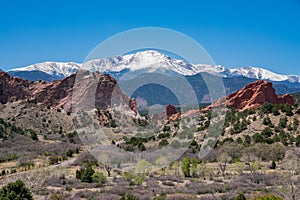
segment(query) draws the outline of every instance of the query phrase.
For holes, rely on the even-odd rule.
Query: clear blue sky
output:
[[[234,0],[220,1],[209,0],[203,1],[173,1],[155,0],[141,1],[77,1],[65,1],[61,0],[43,1],[19,1],[9,0],[0,2],[0,68],[7,70],[14,67],[18,67],[44,61],[68,61],[81,62],[98,43],[115,34],[133,28],[149,26],[161,27],[173,29],[188,35],[200,43],[209,53],[216,63],[229,67],[258,66],[283,74],[300,74],[300,0],[246,1]]]

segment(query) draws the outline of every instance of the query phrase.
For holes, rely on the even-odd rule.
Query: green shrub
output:
[[[34,140],[38,141],[38,138],[36,132],[30,129],[29,131],[30,137]]]
[[[143,143],[139,143],[138,146],[139,151],[145,151],[146,149],[145,145]]]
[[[167,198],[166,194],[161,194],[161,195],[153,198],[153,200],[166,200],[166,196]]]
[[[76,170],[76,178],[81,180],[82,182],[86,182],[90,183],[94,181],[93,180],[92,177],[95,172],[91,166],[87,166],[86,168],[83,168],[79,170]]]
[[[287,120],[288,122],[287,117],[283,117],[281,118],[280,119],[278,126],[281,128],[286,128],[287,124]]]
[[[242,144],[243,142],[242,138],[238,137],[236,140],[236,141],[238,144]]]
[[[158,135],[158,139],[169,138],[170,138],[170,133],[162,133]]]
[[[126,151],[133,152],[134,151],[134,147],[132,145],[128,145],[123,149]]]
[[[100,186],[102,186],[106,181],[106,176],[101,172],[95,172],[92,176],[92,181],[96,183]]]
[[[270,137],[274,134],[272,130],[268,127],[267,127],[262,131],[261,135],[265,138]]]
[[[296,146],[299,147],[300,147],[300,135],[297,135],[296,139],[295,143],[296,141]]]
[[[33,200],[32,194],[31,192],[25,185],[21,180],[17,180],[16,182],[12,182],[8,184],[1,189],[0,190],[0,199],[3,200]]]
[[[72,187],[70,186],[66,186],[66,191],[70,192],[71,190],[72,192]]]
[[[234,199],[235,200],[246,200],[246,198],[243,193],[241,193],[237,195]]]
[[[74,152],[72,151],[74,150],[68,149],[67,153],[66,151],[66,156],[71,157],[72,157]]]
[[[274,161],[272,161],[270,168],[271,169],[276,169],[276,162]]]
[[[57,164],[59,161],[59,157],[57,156],[53,156],[49,157],[49,164],[52,165]]]
[[[170,127],[168,126],[164,126],[163,131],[163,132],[167,132],[170,131]]]
[[[166,146],[170,143],[165,139],[164,139],[160,141],[159,144],[160,147]]]
[[[78,135],[76,131],[72,131],[74,132],[68,133],[66,134],[69,139],[73,138],[77,135]]]
[[[138,200],[138,198],[137,198],[131,194],[126,194],[122,195],[123,196],[119,199],[122,200]]]
[[[129,181],[134,178],[134,175],[132,173],[128,172],[124,172],[123,179]]]
[[[265,113],[271,113],[273,109],[273,104],[266,102],[266,104],[265,102],[261,108],[262,112]]]
[[[246,134],[245,138],[244,142],[245,140],[245,145],[247,145],[251,144],[251,138],[248,134],[247,136]]]
[[[189,157],[186,157],[182,160],[181,169],[185,177],[190,177],[190,166],[191,162]]]
[[[278,106],[274,106],[272,110],[273,115],[276,116],[280,115]]]
[[[284,200],[282,198],[270,195],[266,195],[264,196],[258,197],[258,200]]]
[[[263,121],[263,125],[270,126],[272,126],[272,124],[271,120],[268,116],[264,118]]]

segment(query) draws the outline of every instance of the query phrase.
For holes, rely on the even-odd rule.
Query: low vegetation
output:
[[[116,139],[108,140],[111,144],[126,151],[140,153],[158,148],[163,148],[168,145],[176,147],[183,145],[182,141],[190,140],[187,150],[180,158],[166,166],[164,155],[152,164],[144,158],[139,161],[134,171],[122,171],[120,166],[113,168],[109,165],[98,161],[81,146],[78,132],[73,131],[67,132],[59,129],[50,134],[44,133],[31,129],[23,129],[15,125],[13,121],[0,120],[1,141],[0,146],[0,179],[7,180],[14,177],[18,178],[24,182],[13,182],[0,186],[0,200],[3,194],[8,195],[8,188],[21,187],[23,192],[47,199],[151,199],[155,200],[172,199],[227,199],[240,200],[249,199],[270,200],[290,199],[295,200],[300,199],[300,191],[298,187],[300,183],[300,131],[299,126],[300,112],[298,106],[264,104],[260,109],[239,111],[228,107],[222,132],[209,154],[203,158],[199,159],[198,154],[202,146],[202,141],[211,134],[208,130],[212,113],[207,111],[188,120],[195,120],[196,126],[191,129],[186,128],[184,132],[179,130],[186,125],[185,120],[169,121],[162,125],[161,129],[155,130],[154,134],[140,133],[133,137],[119,130],[119,124],[113,119],[114,114],[109,111],[97,111],[100,117],[106,120],[102,126],[110,130],[116,135]],[[43,190],[31,182],[43,182]],[[139,125],[144,126],[146,122],[135,120]],[[43,180],[37,178],[42,174],[47,174]],[[50,118],[43,123],[55,123]],[[38,171],[46,167],[47,171]]]

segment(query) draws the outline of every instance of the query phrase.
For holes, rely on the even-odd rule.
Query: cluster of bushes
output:
[[[200,125],[197,129],[199,130],[197,131],[202,131],[207,129],[209,126],[210,125],[211,111],[207,111],[206,112],[205,111],[206,117],[202,115],[201,117],[200,115],[199,121],[199,125]]]
[[[170,136],[170,133],[166,132],[168,133],[160,133],[157,138],[160,139],[166,138],[170,138],[171,134]]]
[[[31,192],[25,185],[21,180],[17,180],[16,182],[12,182],[8,184],[0,189],[0,199],[7,200],[33,200],[33,197]]]
[[[140,151],[145,151],[146,149],[145,145],[143,144],[146,143],[151,140],[153,140],[153,137],[131,137],[130,139],[124,138],[126,139],[126,143],[125,143],[126,145],[124,149],[126,151],[133,151],[137,148]]]
[[[253,114],[257,111],[251,110],[245,110],[240,112],[233,108],[228,108],[228,110],[226,114],[225,123],[224,122],[225,127],[230,127],[228,126],[233,125],[237,123],[241,123],[238,125],[243,127],[240,128],[244,128],[245,125],[246,127],[249,123],[247,119],[248,116]]]
[[[260,109],[262,113],[266,113],[268,114],[272,113],[275,116],[281,115],[280,114],[279,110],[280,111],[283,113],[284,113],[288,116],[292,116],[294,115],[293,110],[293,106],[289,104],[276,104],[266,103],[260,108],[262,109]]]
[[[135,175],[132,173],[128,172],[124,172],[123,177],[123,179],[129,182],[131,186],[137,185],[141,185],[144,181],[145,179],[145,175]]]
[[[163,132],[167,132],[171,130],[170,126],[165,125],[163,128]]]
[[[10,171],[3,169],[0,174],[0,176],[4,176],[8,174],[13,174],[17,172],[16,169],[11,169]]]
[[[78,133],[75,131],[71,132],[66,134],[66,135],[68,138],[70,143],[75,143],[75,138],[78,137]]]
[[[294,118],[292,123],[288,125],[288,120],[286,116],[281,117],[277,126],[274,126],[269,117],[268,116],[264,118],[263,123],[264,125],[268,126],[260,133],[256,133],[256,134],[252,136],[254,143],[264,143],[271,144],[276,142],[280,142],[285,145],[294,144],[292,143],[296,142],[296,146],[300,141],[298,136],[298,143],[295,137],[289,133],[285,133],[284,129],[287,128],[287,130],[291,132],[293,131],[297,131],[299,125],[299,121],[296,116],[295,118]],[[279,107],[278,104],[277,107]],[[268,105],[270,104],[265,104]]]
[[[240,112],[234,109],[230,108],[228,108],[228,112],[226,114],[225,123],[225,127],[233,126],[230,130],[231,135],[232,134],[237,134],[247,129],[247,127],[250,123],[248,116],[257,112],[254,110],[245,110]],[[268,114],[272,113],[275,117],[276,116],[280,115],[280,111],[286,115],[287,116],[293,116],[294,114],[293,110],[293,106],[292,106],[288,104],[277,104],[279,105],[269,103],[265,103],[260,109],[259,111],[263,114]],[[287,117],[282,117],[277,127],[275,127],[277,130],[287,128],[291,131],[292,130],[296,131],[298,127],[299,123],[298,119],[294,117],[294,120],[293,125],[288,125],[287,122],[288,122]],[[263,124],[270,127],[270,128],[274,128],[274,126],[271,120],[268,116],[263,119]],[[255,121],[257,117],[253,116],[253,121]],[[202,128],[201,130],[205,128],[203,127],[199,127]]]
[[[102,172],[98,172],[93,169],[91,165],[87,165],[86,167],[79,169],[81,170],[76,170],[76,178],[82,181],[82,182],[91,183],[96,183],[100,186],[102,186],[106,181],[106,177]]]
[[[164,139],[163,139],[159,141],[159,147],[163,147],[169,145],[169,144],[168,140]]]
[[[202,147],[194,140],[193,140],[190,145],[189,148],[189,150],[190,148],[193,154],[196,153],[200,151],[200,147]]]
[[[258,200],[284,200],[281,198],[276,196],[270,195],[263,195],[265,196],[261,196],[256,199]],[[241,193],[237,195],[234,199],[235,200],[245,200],[247,199],[243,193]]]
[[[243,117],[242,121],[239,120],[232,125],[234,126],[230,129],[230,133],[231,135],[241,133],[244,129],[245,131],[250,123],[249,121],[244,118]]]
[[[284,157],[287,149],[283,145],[279,143],[271,144],[264,144],[266,143],[258,144],[254,144],[250,146],[247,147],[241,144],[231,145],[233,144],[231,144],[226,143],[214,151],[216,151],[216,156],[218,156],[219,152],[223,152],[227,154],[231,157],[232,162],[237,162],[242,160],[248,156],[246,155],[250,155],[255,157],[263,161],[269,162],[274,161],[278,161],[283,160]],[[211,162],[216,161],[216,159],[212,160],[209,161]]]
[[[248,135],[244,136],[244,141],[240,136],[234,141],[230,136],[217,144],[221,145],[227,142],[235,142],[239,144],[244,144],[244,146],[248,146],[252,143],[256,144],[257,143],[263,143],[272,144],[278,142],[280,142],[286,146],[290,144],[295,144],[296,146],[300,146],[300,136],[294,137],[292,134],[285,132],[284,128],[291,132],[291,133],[297,131],[299,124],[299,120],[295,116],[292,121],[289,125],[287,116],[292,116],[293,114],[293,106],[286,104],[274,105],[269,103],[265,103],[260,109],[261,112],[265,114],[272,113],[275,115],[278,115],[279,111],[288,115],[281,117],[277,126],[274,126],[269,116],[266,116],[263,120],[263,125],[267,126],[262,132],[254,134],[252,137]],[[230,134],[235,134],[239,133],[243,130],[247,129],[249,122],[246,118],[249,114],[252,114],[256,111],[247,111],[239,112],[233,109],[228,112],[226,118],[225,122],[225,126],[229,126],[231,123],[232,127],[230,130]],[[254,116],[252,121],[256,121],[254,120]]]
[[[193,176],[193,177],[197,176],[197,173],[196,172],[198,168],[197,165],[203,162],[201,161],[196,158],[185,157],[185,159],[184,157],[181,163],[181,168],[182,172],[185,177],[189,177]]]
[[[16,126],[17,125],[12,124],[9,122],[4,121],[4,119],[0,118],[0,139],[2,139],[7,140],[11,135],[12,137],[14,133],[15,134],[27,135],[33,139],[34,140],[38,140],[38,139],[37,135],[35,131],[30,129],[26,130]]]
[[[140,200],[134,196],[135,195],[129,194],[124,193],[120,199],[121,200]]]

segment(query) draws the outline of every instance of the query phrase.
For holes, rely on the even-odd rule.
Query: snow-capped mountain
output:
[[[130,54],[122,56],[119,56],[112,58],[99,59],[86,62],[82,65],[82,69],[94,71],[107,72],[117,72],[121,71],[125,69],[129,69],[130,71],[145,70],[152,72],[158,70],[162,71],[165,70],[170,70],[183,75],[192,75],[198,72],[194,68],[194,66],[184,61],[180,60],[174,59],[156,51],[145,51],[143,52],[138,52],[135,54]]]
[[[231,77],[236,76],[241,76],[249,78],[259,79],[275,81],[283,81],[296,82],[300,82],[300,76],[294,75],[280,75],[262,68],[254,67],[242,67],[244,68],[233,69],[229,69],[229,74]]]
[[[118,77],[121,77],[123,72],[125,73],[129,71],[133,72],[138,71],[145,71],[149,72],[162,71],[171,71],[185,76],[189,76],[204,72],[223,77],[244,77],[256,79],[261,79],[273,81],[286,81],[294,83],[300,83],[300,76],[296,75],[282,75],[274,73],[265,69],[254,67],[248,67],[233,69],[229,69],[223,66],[217,65],[216,66],[203,64],[192,64],[185,61],[172,58],[157,51],[151,50],[148,51],[138,52],[134,54],[130,54],[122,56],[92,60],[82,64],[71,62],[64,63],[62,62],[47,62],[35,64],[25,67],[12,69],[8,71],[11,75],[25,77],[35,76],[41,73],[45,76],[48,75],[49,77],[43,79],[53,80],[62,78],[70,75],[74,73],[79,69],[103,72],[103,73],[118,74]],[[35,77],[30,80],[37,80]]]
[[[70,62],[64,63],[66,62],[42,62],[44,63],[39,63],[31,65],[30,65],[26,67],[17,68],[9,70],[9,72],[14,71],[14,72],[29,71],[40,71],[50,75],[57,76],[65,77],[75,73],[79,68],[82,65],[76,63]]]

